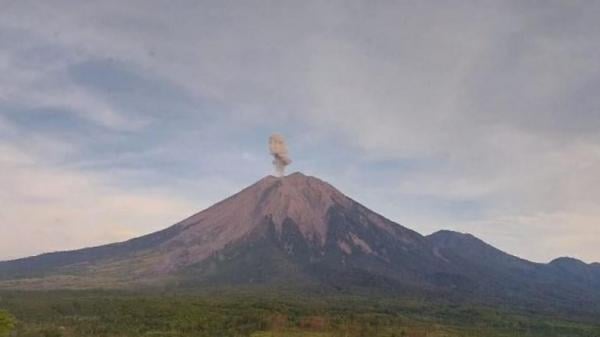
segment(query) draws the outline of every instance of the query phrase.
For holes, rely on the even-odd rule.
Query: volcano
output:
[[[534,263],[503,252],[468,234],[444,231],[425,236],[402,226],[368,209],[320,179],[299,173],[279,178],[268,176],[230,197],[164,230],[124,242],[72,251],[51,253],[12,261],[0,262],[0,288],[52,289],[61,288],[128,288],[161,287],[194,288],[221,286],[243,286],[280,287],[337,292],[377,291],[386,294],[441,294],[450,297],[535,305],[571,308],[596,308],[600,307],[600,265],[584,263],[575,259],[561,258],[547,264]]]

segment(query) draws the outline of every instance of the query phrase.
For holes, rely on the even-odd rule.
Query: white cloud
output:
[[[56,109],[62,110],[111,129],[128,131],[138,129],[146,123],[142,117],[135,118],[127,116],[98,95],[73,82],[66,73],[70,65],[86,59],[76,53],[71,53],[62,46],[54,44],[35,35],[25,34],[18,30],[16,32],[8,30],[6,35],[14,34],[23,39],[22,43],[14,45],[7,41],[0,40],[5,45],[0,54],[0,71],[3,75],[0,79],[0,103],[9,103],[24,109],[36,109],[42,111]],[[44,53],[51,53],[56,50],[60,50],[60,54],[64,54],[69,56],[45,57]],[[27,57],[36,59],[40,61],[28,61],[22,59]],[[45,45],[47,48],[39,48],[39,44]]]
[[[70,63],[87,58],[117,59],[172,83],[193,96],[214,98],[228,107],[218,125],[236,124],[248,129],[268,119],[269,126],[303,125],[313,134],[327,134],[350,147],[359,163],[380,160],[423,160],[431,163],[424,167],[396,172],[353,172],[349,162],[338,164],[334,170],[351,173],[334,177],[347,187],[393,218],[422,231],[443,226],[474,232],[516,254],[540,260],[570,253],[589,260],[600,260],[600,254],[589,248],[599,225],[593,222],[600,198],[599,105],[597,94],[600,43],[597,22],[600,6],[593,3],[552,3],[542,9],[515,1],[478,5],[457,2],[445,6],[438,3],[390,3],[378,6],[357,2],[307,2],[275,5],[259,1],[234,6],[192,2],[179,6],[149,1],[87,3],[78,1],[15,1],[0,14],[0,25],[14,32],[26,32],[37,43],[48,44],[65,51],[70,58],[52,64],[51,69],[15,65],[14,55],[0,52],[0,69],[10,75],[0,78],[0,97],[30,105],[66,108],[107,127],[130,130],[144,125],[144,117],[133,119],[115,106],[70,82],[60,71]],[[479,220],[467,222],[441,210],[409,210],[397,204],[407,197],[424,197],[451,202],[483,203]],[[109,197],[110,190],[92,188],[66,179],[61,184],[75,184],[77,188]],[[365,185],[364,176],[386,174],[384,186]],[[540,237],[536,243],[522,243],[531,236]],[[573,249],[578,239],[584,249]],[[314,165],[317,172],[326,164]],[[48,173],[34,171],[33,177]],[[95,175],[93,186],[100,185]]]
[[[0,230],[3,234],[0,249],[0,258],[19,257],[51,251],[78,248],[123,240],[163,228],[180,220],[205,205],[198,205],[167,192],[150,188],[126,188],[115,185],[109,174],[78,171],[70,169],[52,167],[46,164],[39,158],[12,146],[4,144],[0,148],[0,183],[3,187],[0,191]]]
[[[600,214],[597,209],[589,209],[585,210],[541,213],[516,216],[501,216],[482,222],[478,221],[469,223],[456,224],[455,229],[465,231],[478,232],[479,237],[501,249],[515,255],[514,249],[518,246],[519,254],[537,262],[548,262],[558,257],[565,256],[581,258],[587,262],[596,262],[600,260],[600,255],[597,248],[600,235],[600,227],[597,222]]]

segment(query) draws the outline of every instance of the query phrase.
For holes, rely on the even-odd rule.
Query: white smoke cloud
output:
[[[274,157],[273,162],[278,176],[282,177],[284,175],[285,167],[290,164],[292,161],[288,154],[288,150],[283,136],[276,133],[271,135],[269,139],[269,147],[271,155]]]

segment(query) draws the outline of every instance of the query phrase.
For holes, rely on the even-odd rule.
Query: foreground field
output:
[[[493,336],[558,336],[562,337],[577,336],[600,337],[600,325],[591,320],[585,321],[560,319],[556,317],[535,315],[531,313],[515,313],[483,307],[428,303],[417,301],[387,301],[359,298],[333,298],[260,296],[254,295],[194,295],[168,294],[156,295],[86,291],[82,292],[9,292],[0,294],[0,308],[14,316],[15,325],[9,335],[22,337],[99,336],[109,337],[126,336],[197,336],[216,337],[223,336],[284,337],[433,336],[442,337]]]

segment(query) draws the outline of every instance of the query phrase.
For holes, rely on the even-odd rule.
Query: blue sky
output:
[[[442,228],[469,232],[513,254],[544,263],[557,256],[573,256],[589,262],[600,261],[600,79],[600,3],[581,1],[497,1],[483,2],[393,1],[249,1],[229,2],[129,0],[96,2],[4,0],[0,17],[0,235],[0,259],[113,242],[160,229],[210,205],[272,172],[266,141],[274,131],[285,134],[294,162],[289,169],[320,177],[367,206],[425,235]]]

